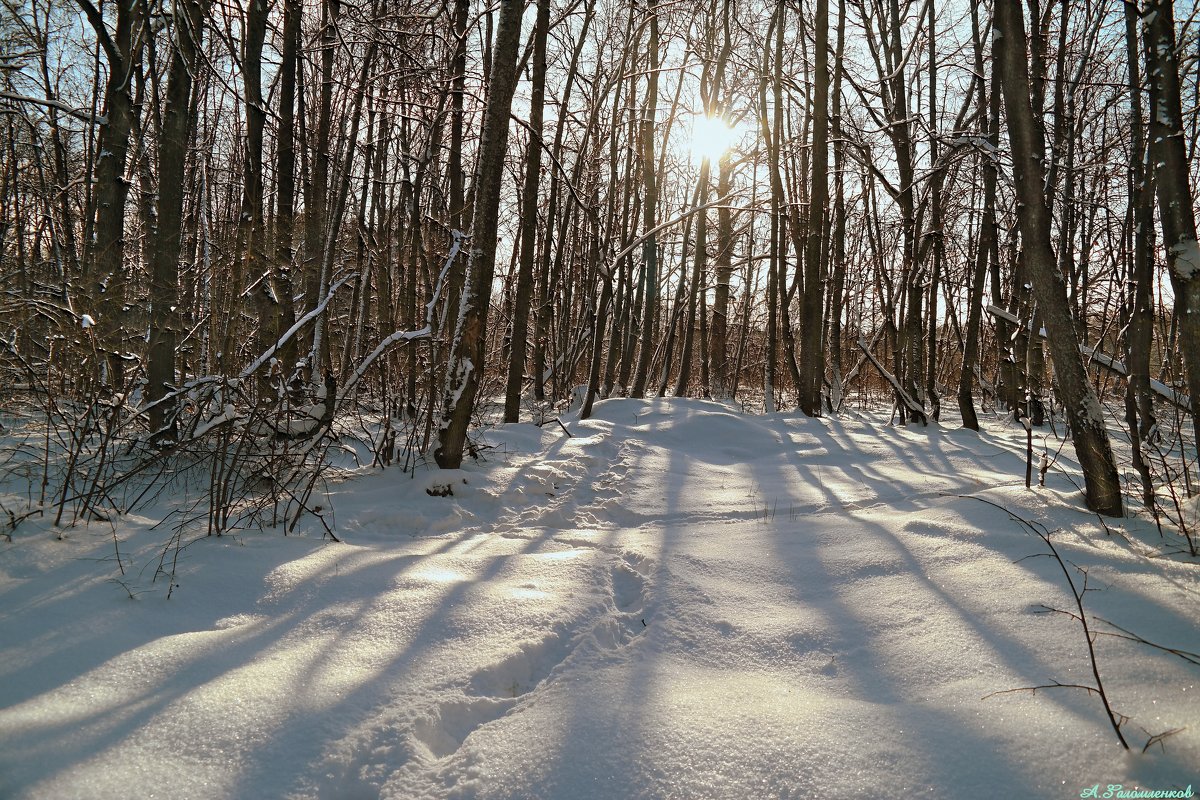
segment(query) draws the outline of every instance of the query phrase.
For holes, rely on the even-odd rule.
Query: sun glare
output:
[[[716,162],[730,149],[739,136],[737,130],[728,124],[723,118],[697,115],[693,120],[689,149],[697,162],[707,161]]]

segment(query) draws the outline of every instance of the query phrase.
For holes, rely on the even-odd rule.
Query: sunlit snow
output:
[[[1162,650],[1104,635],[1096,643],[1102,677],[1135,750],[1121,751],[1098,701],[1078,688],[993,694],[1056,682],[1092,684],[1083,631],[1068,615],[1074,601],[1044,544],[991,502],[1046,527],[1063,556],[1088,572],[1087,612],[1161,645],[1198,653],[1198,566],[1184,557],[1157,558],[1169,544],[1147,520],[1110,521],[1111,535],[1082,507],[1076,467],[1060,452],[1043,488],[1024,489],[1023,429],[994,421],[984,435],[950,427],[898,428],[872,416],[811,419],[792,413],[751,416],[715,403],[676,399],[599,401],[592,420],[557,426],[510,425],[483,434],[488,460],[453,471],[362,470],[321,497],[344,544],[322,541],[317,523],[299,537],[272,531],[198,540],[183,550],[171,600],[152,565],[169,535],[149,517],[119,519],[115,528],[128,571],[117,585],[111,526],[70,529],[61,541],[47,523],[29,519],[0,550],[0,796],[7,798],[625,798],[1073,798],[1096,783],[1167,789],[1200,786],[1200,668]],[[1142,754],[1149,735],[1185,728]]]

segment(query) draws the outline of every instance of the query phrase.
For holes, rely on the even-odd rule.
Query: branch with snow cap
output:
[[[1087,345],[1080,345],[1080,350],[1087,358],[1123,378],[1128,379],[1128,370],[1123,362]],[[1188,395],[1180,392],[1157,380],[1151,378],[1150,385],[1155,394],[1170,403],[1186,411],[1190,410],[1190,399]],[[999,307],[989,305],[985,308],[991,316],[999,317],[1017,325],[1021,324],[1017,316]],[[1045,329],[1040,329],[1036,334],[1042,338],[1046,338]],[[1033,324],[1028,322],[1027,329],[1033,333]]]
[[[434,310],[439,300],[441,292],[453,263],[460,252],[462,243],[468,236],[456,229],[452,233],[452,245],[437,280],[432,298],[426,305],[425,326],[416,330],[396,331],[381,341],[376,347],[356,368],[349,378],[345,381],[337,398],[339,404],[346,399],[370,366],[387,350],[394,345],[403,342],[426,338],[432,335]]]
[[[95,125],[108,125],[108,118],[103,115],[96,115],[85,109],[77,108],[61,101],[50,98],[38,98],[7,91],[0,91],[0,98],[20,103],[35,104],[60,111],[71,117],[83,122]]]
[[[322,314],[338,289],[358,273],[348,273],[330,287],[326,295],[317,306],[294,323],[279,339],[276,343],[265,351],[239,374],[238,379],[245,380],[255,373],[262,365],[266,363],[301,329],[308,323]]]
[[[924,425],[929,425],[928,414],[923,405],[919,403],[904,390],[897,378],[888,371],[878,360],[870,350],[864,340],[860,338],[856,344],[880,374],[892,387],[903,404],[910,412],[919,417]]]

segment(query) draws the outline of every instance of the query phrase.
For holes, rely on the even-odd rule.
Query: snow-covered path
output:
[[[1200,568],[1177,560],[1145,558],[1151,525],[1127,519],[1130,545],[1107,537],[1064,476],[1033,493],[1023,489],[1023,464],[1006,438],[953,430],[903,430],[868,421],[744,415],[702,401],[622,401],[599,403],[595,419],[570,424],[574,438],[522,424],[490,434],[489,462],[459,472],[371,473],[333,488],[331,500],[345,544],[261,534],[191,545],[170,602],[156,589],[134,604],[87,557],[105,556],[104,531],[3,546],[0,570],[0,797],[648,798],[1075,797],[1094,784],[1163,789],[1200,786],[1200,731],[1189,729],[1144,754],[1122,752],[1097,700],[1077,688],[983,696],[1019,686],[1093,682],[1079,623],[1041,607],[1074,608],[1061,571],[1043,544],[982,498],[1048,525],[1062,554],[1089,571],[1088,611],[1163,645],[1200,652]],[[1200,667],[1142,645],[1102,636],[1097,644],[1102,675],[1135,750],[1154,734],[1200,722]],[[149,559],[155,538],[132,519],[125,546]]]

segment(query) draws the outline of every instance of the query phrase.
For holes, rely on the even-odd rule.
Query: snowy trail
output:
[[[84,536],[4,553],[0,603],[0,797],[650,798],[1075,797],[1095,783],[1167,789],[1200,783],[1200,732],[1190,728],[1145,754],[1121,752],[1096,700],[1075,689],[983,696],[1017,687],[1091,681],[1082,632],[1075,621],[1040,609],[1073,603],[1043,545],[978,496],[1049,525],[1063,554],[1091,571],[1088,610],[1162,643],[1200,652],[1196,614],[1200,585],[1196,564],[1144,559],[1105,535],[1064,477],[1033,493],[1023,489],[1023,463],[1004,434],[892,429],[871,421],[746,416],[700,400],[601,402],[592,421],[571,423],[574,439],[522,425],[500,429],[491,463],[451,473],[373,474],[336,486],[331,497],[345,545],[271,536],[197,543],[171,602],[153,594],[134,604],[77,557],[104,549]],[[1098,644],[1105,685],[1136,739],[1200,721],[1200,669],[1159,651],[1105,637]],[[1151,525],[1126,519],[1134,544],[1149,549]],[[433,498],[425,490],[449,486],[454,495]],[[148,535],[130,530],[130,548]]]

